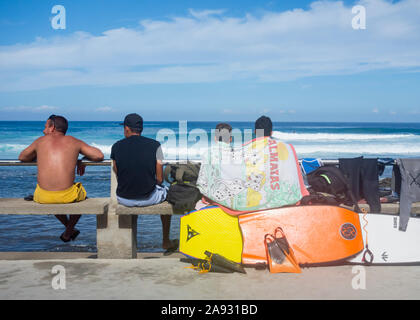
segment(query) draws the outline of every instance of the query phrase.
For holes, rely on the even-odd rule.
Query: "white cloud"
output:
[[[189,9],[189,13],[195,18],[198,19],[204,19],[209,17],[211,16],[224,14],[225,10],[204,10],[198,11],[193,9]]]
[[[2,111],[11,112],[29,112],[36,113],[50,111],[58,110],[59,108],[54,106],[42,105],[37,107],[23,106],[13,106],[5,107],[1,108]]]
[[[379,113],[379,109],[378,108],[374,108],[373,110],[372,108],[372,113]]]
[[[323,1],[313,2],[308,10],[297,9],[283,12],[266,12],[259,17],[248,14],[242,17],[231,17],[222,10],[209,10],[197,11],[192,9],[184,16],[176,17],[168,21],[142,20],[139,28],[124,28],[108,30],[97,36],[84,32],[76,32],[70,36],[47,39],[37,39],[31,43],[0,47],[0,91],[32,90],[62,86],[85,85],[118,86],[152,83],[200,83],[230,80],[287,81],[310,76],[338,75],[353,74],[374,70],[400,68],[409,72],[420,67],[420,0],[404,0],[397,2],[386,0],[362,0],[352,5],[360,3],[366,7],[367,17],[367,30],[354,30],[351,25],[352,17],[351,6],[345,6],[342,2]]]
[[[233,114],[238,113],[234,111],[234,110],[226,108],[227,109],[223,109],[222,112],[222,114]]]
[[[42,105],[43,106],[36,107],[35,106],[34,111],[51,111],[59,109],[59,108],[54,106]]]
[[[95,109],[96,112],[113,112],[117,111],[113,108],[108,106],[103,106],[105,107],[100,107]]]

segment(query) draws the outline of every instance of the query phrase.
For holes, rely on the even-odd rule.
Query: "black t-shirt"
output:
[[[155,140],[141,136],[134,135],[116,142],[112,147],[111,152],[111,159],[115,160],[117,169],[117,179],[118,183],[117,190],[117,196],[128,199],[139,199],[147,197],[155,189],[156,183],[156,160],[163,160],[163,156],[159,142]]]

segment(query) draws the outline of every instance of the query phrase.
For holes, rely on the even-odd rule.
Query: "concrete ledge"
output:
[[[0,252],[0,261],[5,260],[21,261],[22,260],[51,260],[60,259],[64,260],[85,259],[90,259],[97,260],[97,252],[51,252],[43,251],[41,252]],[[173,254],[165,256],[162,252],[137,252],[137,259],[170,259],[168,258],[179,259],[185,257],[184,255],[177,252],[174,252]]]
[[[117,215],[155,215],[153,214],[160,215],[171,215],[173,214],[172,210],[172,206],[167,201],[164,201],[164,202],[156,205],[144,207],[128,207],[121,205],[117,205],[116,212]]]
[[[381,212],[379,213],[390,214],[399,214],[399,203],[381,203]],[[412,215],[413,214],[420,214],[420,202],[415,202],[417,203],[413,203],[411,210]],[[369,205],[367,204],[359,204],[360,209],[365,208],[369,213]]]
[[[109,198],[89,198],[83,201],[69,204],[41,204],[31,201],[26,201],[22,198],[0,198],[0,214],[27,215],[49,215],[47,214],[60,215],[67,214],[72,215],[76,214],[81,215],[87,214],[100,215],[104,214],[108,208]]]

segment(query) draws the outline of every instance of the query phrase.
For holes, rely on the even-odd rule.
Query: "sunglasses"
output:
[[[51,120],[52,123],[55,127],[55,121],[56,115],[53,114],[49,116],[48,120]]]

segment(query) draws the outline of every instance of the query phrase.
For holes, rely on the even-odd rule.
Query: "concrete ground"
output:
[[[158,254],[140,254],[137,260],[99,260],[86,253],[0,253],[0,299],[149,299],[158,300],[221,299],[225,300],[236,299],[381,299],[420,299],[420,266],[380,266],[360,267],[348,266],[304,268],[301,274],[271,274],[266,270],[247,269],[247,274],[224,274],[212,273],[200,274],[195,270],[187,268],[188,264],[180,262],[177,254],[165,258]],[[54,266],[63,266],[57,273],[53,273]],[[65,284],[65,289],[59,288]]]

